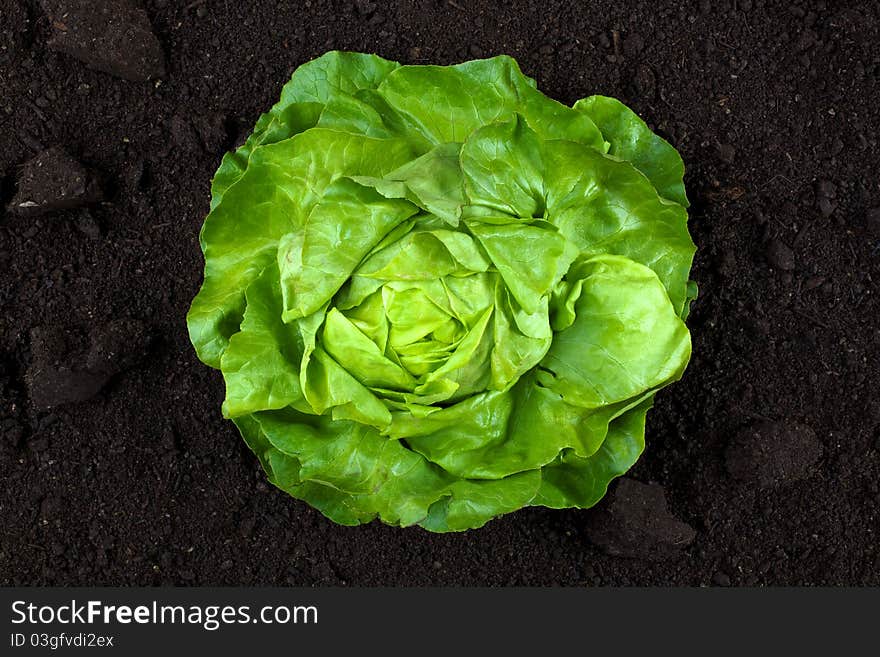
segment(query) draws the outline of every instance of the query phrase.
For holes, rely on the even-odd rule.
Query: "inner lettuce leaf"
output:
[[[205,260],[204,282],[187,315],[190,338],[201,361],[221,371],[227,388],[221,413],[234,422],[273,484],[345,526],[379,520],[439,532],[468,530],[525,506],[589,508],[603,497],[610,481],[630,469],[644,449],[645,417],[658,391],[681,377],[691,354],[690,334],[684,322],[698,291],[689,274],[695,247],[689,235],[683,164],[676,150],[617,99],[591,95],[568,107],[543,95],[510,57],[502,56],[450,66],[403,66],[370,54],[333,51],[300,66],[244,144],[224,157],[212,183],[211,208],[199,236]]]

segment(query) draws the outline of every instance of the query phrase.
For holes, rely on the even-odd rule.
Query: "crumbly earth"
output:
[[[876,125],[880,125],[880,10],[874,3],[803,0],[696,0],[692,2],[415,0],[403,3],[146,0],[144,9],[165,56],[159,57],[142,22],[113,28],[140,38],[151,59],[129,77],[159,77],[138,83],[91,69],[84,62],[122,75],[129,64],[48,47],[59,31],[36,0],[0,0],[0,207],[12,203],[23,164],[56,146],[105,179],[103,202],[31,217],[5,212],[0,226],[0,585],[42,584],[363,585],[880,585],[880,355],[880,197]],[[686,163],[700,296],[691,317],[695,353],[684,380],[663,391],[649,416],[648,449],[629,477],[653,488],[628,487],[594,511],[527,509],[465,534],[437,535],[382,526],[340,527],[270,486],[232,424],[221,419],[222,377],[195,360],[183,319],[202,276],[197,234],[208,208],[210,179],[224,151],[245,136],[297,65],[330,49],[371,51],[407,63],[448,63],[501,53],[513,55],[547,94],[568,103],[595,92],[620,97],[680,149]],[[46,368],[44,343],[34,355],[32,339],[61,324],[77,335],[94,336],[121,318],[153,336],[143,358],[144,340],[111,339],[94,358],[114,363],[114,375],[85,400],[49,405],[31,400],[28,379]],[[601,518],[617,518],[626,532],[610,531]]]

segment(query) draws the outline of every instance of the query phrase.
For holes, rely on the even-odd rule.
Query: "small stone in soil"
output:
[[[199,138],[191,121],[182,115],[177,114],[172,117],[170,128],[173,141],[181,149],[189,151],[197,151],[200,147]]]
[[[731,582],[730,578],[725,572],[718,570],[720,571],[715,572],[712,578],[712,582],[717,585],[724,587],[730,586]]]
[[[827,217],[831,216],[834,212],[837,206],[836,202],[828,198],[824,197],[820,197],[818,201],[818,206],[821,213],[823,217]]]
[[[735,479],[765,488],[780,484],[799,480],[808,477],[823,454],[823,448],[815,433],[810,427],[794,423],[772,422],[766,421],[745,428],[734,436],[725,453],[725,460],[728,473]]]
[[[239,531],[242,537],[247,538],[251,536],[255,527],[256,523],[256,519],[253,517],[247,517],[240,522],[239,527]]]
[[[59,148],[52,148],[41,153],[23,165],[18,181],[18,191],[9,205],[10,212],[23,216],[31,217],[43,215],[54,211],[79,207],[102,200],[103,195],[96,175]]]
[[[102,235],[100,226],[92,215],[87,209],[78,215],[76,222],[76,226],[78,230],[90,239],[95,240],[100,239]]]
[[[791,248],[779,239],[771,239],[766,246],[765,255],[768,263],[775,268],[785,271],[792,271],[795,267],[795,260],[794,253]]]
[[[646,64],[640,64],[637,68],[635,82],[636,88],[639,94],[644,97],[650,99],[654,98],[656,91],[656,77],[652,68]]]
[[[695,531],[687,524],[676,518],[669,512],[663,488],[655,484],[645,484],[625,477],[619,479],[616,485],[602,504],[589,514],[587,521],[587,535],[591,542],[610,555],[642,558],[652,560],[662,560],[675,556],[681,548],[690,544],[695,539]]]
[[[47,45],[52,49],[74,57],[91,68],[132,81],[144,81],[163,76],[165,72],[164,52],[152,29],[147,13],[129,0],[41,0],[41,6],[49,18],[55,33]]]
[[[834,199],[837,195],[837,186],[831,181],[822,179],[818,181],[816,185],[816,190],[819,197],[823,197],[829,199]]]
[[[810,276],[804,283],[803,290],[807,292],[811,291],[821,286],[825,281],[825,277],[821,276]]]
[[[229,142],[229,134],[225,115],[214,113],[200,115],[194,118],[192,124],[197,134],[206,153],[213,154],[218,154],[226,150]]]
[[[735,147],[729,144],[720,144],[718,148],[719,156],[722,161],[729,164],[734,162],[736,153]]]

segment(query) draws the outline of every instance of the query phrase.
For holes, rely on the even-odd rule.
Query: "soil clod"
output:
[[[146,12],[130,0],[41,0],[42,8],[50,18],[54,34],[48,44],[50,48],[71,56],[81,61],[91,68],[132,81],[145,81],[163,76],[165,72],[164,52],[153,31]]]
[[[149,337],[145,326],[137,320],[121,319],[95,326],[90,332],[79,328],[53,325],[36,327],[30,331],[32,359],[26,378],[31,401],[37,408],[50,408],[69,403],[84,401],[96,395],[113,376],[134,366],[146,353],[149,343]]]
[[[52,148],[41,153],[24,165],[18,178],[18,191],[9,206],[10,212],[23,216],[34,217],[59,210],[75,208],[99,201],[103,196],[97,176],[83,165],[59,148]]]
[[[662,560],[675,556],[679,550],[692,542],[696,534],[692,527],[676,518],[669,512],[663,488],[655,484],[645,484],[623,476],[605,500],[588,518],[587,535],[591,541],[608,554],[654,560]]]
[[[795,269],[795,258],[793,250],[786,244],[778,239],[773,239],[768,242],[766,247],[765,254],[767,261],[773,267],[785,271],[790,271]]]

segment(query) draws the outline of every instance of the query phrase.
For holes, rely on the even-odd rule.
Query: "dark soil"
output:
[[[880,302],[880,189],[878,181],[880,106],[880,9],[872,1],[779,0],[446,2],[146,0],[146,25],[119,0],[85,3],[121,21],[105,50],[89,53],[49,15],[38,0],[0,0],[0,204],[13,206],[23,165],[54,146],[103,179],[102,202],[84,192],[75,206],[27,217],[7,211],[0,226],[0,584],[586,585],[615,584],[667,585],[880,584]],[[648,447],[630,479],[611,494],[598,511],[526,509],[464,534],[444,535],[372,525],[344,529],[270,486],[233,426],[220,417],[221,375],[196,361],[183,322],[204,266],[196,237],[208,208],[210,179],[224,151],[247,133],[297,65],[330,49],[369,50],[408,63],[448,63],[500,53],[512,54],[547,94],[568,103],[595,92],[620,97],[679,148],[687,164],[693,235],[699,247],[693,276],[702,289],[691,318],[695,354],[683,381],[664,391],[649,416]],[[72,381],[78,402],[39,386],[48,371]],[[119,33],[132,40],[130,51],[113,45]],[[59,335],[78,339],[72,353]]]

